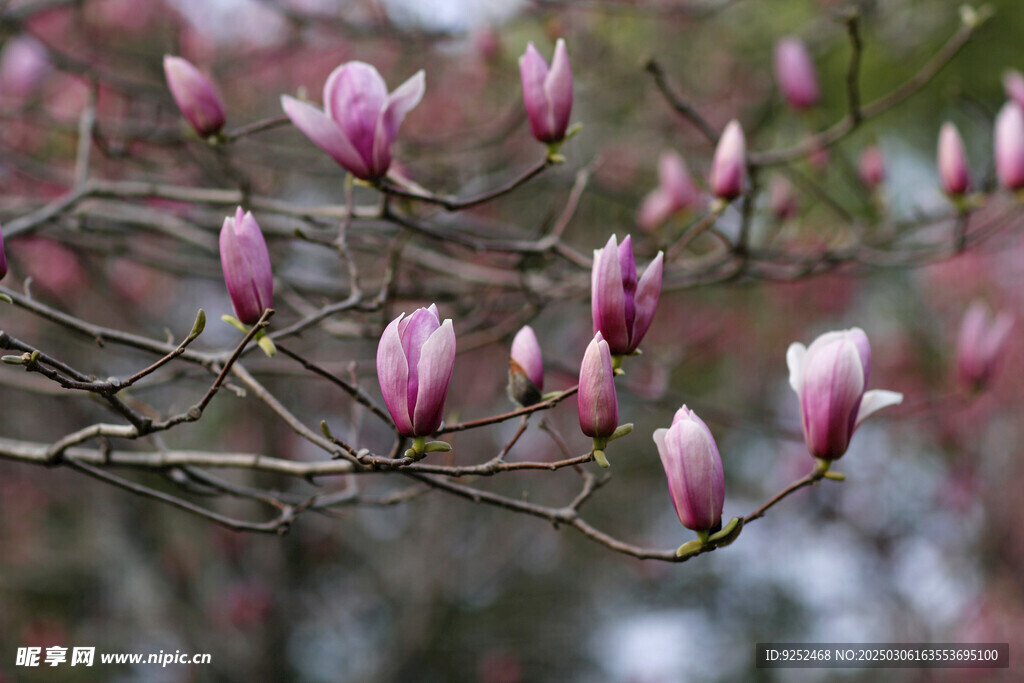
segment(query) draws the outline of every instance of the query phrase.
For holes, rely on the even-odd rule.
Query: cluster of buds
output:
[[[630,235],[619,244],[613,234],[602,249],[595,250],[592,271],[592,317],[594,334],[580,364],[577,404],[581,431],[593,440],[593,459],[607,468],[604,449],[610,440],[629,434],[632,424],[620,425],[615,380],[624,357],[636,353],[652,322],[661,292],[663,255],[660,251],[639,278]],[[282,96],[282,106],[292,123],[353,176],[375,184],[385,177],[392,163],[391,150],[402,121],[424,96],[425,78],[421,70],[391,93],[375,67],[362,62],[348,62],[335,69],[324,84],[324,110],[290,97]],[[806,445],[823,469],[846,452],[857,425],[877,410],[902,401],[901,393],[866,389],[872,360],[867,336],[856,328],[822,335],[808,347],[794,342],[787,353],[791,385],[798,396]],[[375,360],[383,400],[399,435],[414,440],[405,456],[416,460],[431,452],[451,450],[446,442],[425,440],[440,428],[455,361],[456,341],[452,320],[440,318],[436,304],[393,319],[381,336]],[[684,404],[667,427],[652,434],[667,477],[670,496],[681,524],[699,533],[695,548],[730,542],[742,523],[734,519],[723,530],[724,472],[718,447],[708,426]],[[267,245],[253,215],[240,209],[225,220],[219,238],[225,283],[240,326],[256,324],[273,303],[273,279]],[[558,40],[550,68],[531,43],[519,61],[524,101],[533,136],[554,152],[567,135],[573,96],[571,74],[565,42]],[[224,109],[213,85],[186,60],[168,56],[164,62],[169,87],[184,116],[202,137],[218,134],[224,125]],[[696,204],[699,193],[680,155],[666,151],[659,162],[659,186],[645,198],[637,218],[642,228],[651,229]],[[988,381],[1011,324],[1002,316],[993,324],[973,307],[961,332],[959,357],[960,375],[977,387]],[[787,37],[775,47],[775,73],[786,102],[799,111],[817,105],[821,92],[810,56],[801,41]],[[745,136],[735,119],[725,127],[714,154],[708,184],[720,210],[743,193],[747,174]],[[519,406],[532,406],[543,400],[544,374],[540,344],[532,328],[525,326],[515,335],[510,352],[509,395]],[[1011,104],[1001,113],[997,128],[997,167],[1005,186],[1024,185],[1024,119],[1017,104]],[[944,189],[952,196],[962,195],[970,184],[962,141],[954,125],[945,124],[939,138],[938,163]],[[865,186],[875,188],[884,178],[884,161],[877,147],[869,147],[861,156],[859,171]],[[772,187],[772,208],[780,219],[796,212],[791,187],[779,176]],[[7,270],[0,237],[0,278]]]

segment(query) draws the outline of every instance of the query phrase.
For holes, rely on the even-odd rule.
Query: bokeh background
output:
[[[829,330],[861,326],[872,340],[872,387],[902,391],[906,402],[863,425],[837,467],[849,478],[795,494],[747,529],[734,545],[679,566],[625,558],[565,528],[434,492],[397,506],[360,507],[300,518],[285,537],[239,534],[62,469],[0,461],[0,680],[593,681],[878,680],[878,671],[755,670],[755,642],[1010,642],[1012,669],[976,673],[975,680],[1018,680],[1024,636],[1024,420],[1020,321],[989,390],[972,395],[955,380],[954,351],[961,315],[975,298],[1019,317],[1024,310],[1024,242],[1014,198],[994,188],[991,139],[1005,68],[1023,68],[1024,4],[992,1],[995,17],[929,85],[830,150],[826,164],[796,163],[798,212],[781,226],[763,197],[753,221],[753,238],[814,245],[845,230],[823,193],[867,231],[927,223],[950,212],[934,167],[935,142],[942,121],[954,120],[964,135],[974,178],[1001,227],[966,253],[912,267],[856,266],[783,282],[754,277],[666,291],[640,358],[630,360],[620,385],[621,415],[637,429],[609,449],[613,478],[583,510],[593,524],[633,543],[670,548],[692,537],[676,520],[651,436],[684,401],[707,421],[719,442],[727,478],[726,517],[745,515],[814,466],[800,438],[798,403],[787,382],[785,348]],[[439,226],[522,237],[535,235],[562,211],[578,169],[593,170],[565,239],[585,255],[615,234],[634,233],[641,260],[649,259],[693,217],[678,217],[659,233],[640,234],[635,217],[641,197],[655,186],[658,154],[676,149],[702,183],[713,150],[666,102],[642,67],[653,56],[679,92],[717,128],[738,117],[755,150],[785,146],[843,116],[850,50],[842,15],[861,12],[863,98],[870,100],[911,77],[959,27],[959,2],[943,0],[836,1],[388,0],[18,0],[0,3],[0,219],[5,224],[67,191],[73,171],[80,113],[93,100],[99,124],[92,176],[230,189],[243,177],[257,193],[309,205],[341,203],[343,172],[291,127],[278,127],[233,145],[227,165],[186,130],[163,82],[161,56],[180,53],[214,76],[225,98],[230,128],[280,114],[279,95],[305,90],[315,103],[329,71],[352,58],[376,64],[392,87],[423,67],[428,95],[404,123],[396,156],[408,177],[433,190],[469,196],[499,185],[543,156],[522,114],[517,58],[530,40],[548,57],[556,37],[565,37],[571,56],[580,133],[562,149],[568,162],[517,191],[469,213],[431,215]],[[11,272],[3,283],[86,320],[157,338],[188,327],[200,305],[212,320],[197,347],[229,348],[238,335],[216,318],[230,311],[213,242],[228,208],[150,201],[125,206],[114,199],[93,201],[7,243]],[[542,342],[549,390],[571,386],[591,331],[587,292],[528,300],[516,289],[450,277],[434,251],[399,281],[399,295],[412,303],[425,286],[455,323],[461,346],[447,408],[453,421],[504,412],[508,342],[519,325],[530,321]],[[323,458],[256,401],[224,393],[200,421],[140,446],[260,452],[298,459]],[[10,365],[0,367],[0,437],[48,443],[105,415],[97,405]],[[332,251],[294,238],[297,218],[258,216],[270,239],[284,321],[298,317],[303,304],[344,298],[344,266]],[[253,371],[312,426],[325,418],[337,435],[383,450],[388,437],[345,397],[294,365],[252,358]],[[135,351],[103,349],[42,319],[3,306],[0,328],[98,376],[129,374],[153,359]],[[17,646],[93,645],[106,652],[210,652],[211,666],[30,670],[13,666]],[[353,372],[376,394],[372,357],[383,317],[352,314],[304,337],[308,354],[339,373]],[[780,99],[770,67],[774,42],[788,33],[804,38],[820,71],[824,104],[796,116]],[[578,477],[569,473],[514,473],[479,485],[556,505],[573,497]],[[136,393],[164,410],[186,408],[210,382],[203,372],[169,369]],[[455,457],[483,462],[512,435],[512,423],[457,435]],[[26,33],[48,46],[35,72],[4,71],[9,46]],[[875,193],[856,181],[856,158],[872,143],[886,156],[887,178]],[[356,221],[353,240],[371,271],[391,226]],[[570,399],[547,417],[578,453],[587,450]],[[558,449],[534,426],[515,450],[525,459],[559,459]],[[886,680],[962,680],[964,671],[889,670]],[[236,482],[311,492],[306,483],[236,473]],[[212,502],[216,509],[245,516],[260,509],[243,502]],[[516,269],[559,274],[550,261],[525,259]],[[388,492],[393,478],[366,478],[366,491]],[[719,222],[724,233],[737,230],[739,213],[731,208]],[[156,474],[128,473],[157,488],[173,486]],[[473,262],[478,256],[450,249],[443,256]]]

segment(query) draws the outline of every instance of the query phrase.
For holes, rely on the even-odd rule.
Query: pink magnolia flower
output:
[[[171,93],[183,115],[200,136],[205,137],[216,133],[222,129],[226,120],[225,109],[213,83],[188,61],[180,57],[165,55],[163,64],[166,78]]]
[[[661,154],[658,167],[659,185],[644,198],[639,208],[637,218],[638,225],[645,230],[652,230],[658,227],[674,214],[695,206],[700,193],[695,185],[682,157],[674,151],[666,151]]]
[[[581,364],[577,400],[580,425],[583,434],[598,439],[605,439],[611,436],[617,428],[619,421],[618,404],[614,381],[614,371],[608,343],[603,339],[601,333],[597,332],[587,348]]]
[[[713,159],[709,179],[709,187],[715,196],[726,201],[730,201],[742,194],[746,177],[746,145],[744,133],[738,121],[733,120],[728,123],[719,140]]]
[[[338,67],[329,76],[324,87],[324,111],[286,95],[281,98],[282,107],[295,126],[338,163],[358,178],[372,181],[385,177],[392,160],[391,148],[403,119],[422,99],[425,89],[425,76],[422,69],[389,94],[384,80],[374,66],[353,60]]]
[[[1013,69],[1007,69],[1003,75],[1003,84],[1005,93],[1008,99],[1012,100],[1017,103],[1019,107],[1024,107],[1024,74],[1017,70]]]
[[[885,159],[880,148],[876,145],[871,145],[863,150],[859,158],[858,167],[858,174],[862,184],[869,190],[874,190],[884,181],[886,176]]]
[[[958,339],[957,354],[957,368],[960,379],[973,388],[980,389],[989,384],[994,375],[1013,326],[1013,318],[1005,312],[1001,312],[993,318],[988,309],[981,301],[975,301],[968,309],[963,319]]]
[[[799,343],[792,343],[787,352],[790,384],[799,397],[806,445],[814,457],[829,460],[838,459],[845,453],[856,427],[866,418],[882,408],[902,402],[902,394],[884,390],[865,391],[870,374],[871,354],[869,342],[865,333],[859,327],[843,331],[829,332],[819,336],[808,348]]]
[[[540,347],[536,336],[531,326],[523,326],[514,338],[511,346],[509,376],[509,392],[513,400],[523,406],[533,405],[541,400],[544,380],[543,364]]]
[[[797,212],[798,208],[797,199],[792,187],[788,180],[783,175],[775,175],[770,186],[769,196],[772,213],[780,220],[786,220],[793,217]]]
[[[798,38],[790,36],[780,39],[776,44],[774,54],[774,67],[776,79],[784,98],[794,109],[803,110],[814,106],[820,101],[820,90],[817,74],[811,57],[802,41]]]
[[[32,94],[39,86],[50,70],[51,65],[46,48],[30,35],[18,35],[7,40],[0,52],[0,92],[6,98],[23,98]]]
[[[952,122],[945,122],[940,131],[937,153],[937,164],[943,189],[948,195],[959,196],[967,192],[970,186],[969,170],[962,140],[958,130]]]
[[[273,278],[268,250],[262,233],[251,212],[244,212],[239,206],[234,217],[225,218],[219,237],[220,254],[225,281],[237,318],[248,326],[256,323],[266,309],[273,307]]]
[[[592,271],[592,316],[594,333],[600,333],[613,354],[622,356],[636,350],[651,325],[661,292],[663,252],[659,252],[638,281],[637,272],[630,236],[625,237],[621,245],[617,245],[615,235],[612,235],[603,249],[595,250]]]
[[[428,436],[440,427],[455,360],[456,340],[451,319],[441,322],[435,304],[427,308],[419,308],[407,318],[404,313],[395,319],[386,327],[379,343],[376,360],[378,379],[386,406],[400,434],[409,437]]]
[[[540,142],[551,143],[560,141],[565,137],[573,102],[573,82],[568,55],[564,40],[560,39],[556,42],[554,56],[550,67],[531,42],[519,60],[524,102],[533,136]]]
[[[667,478],[670,495],[680,522],[687,528],[697,531],[710,531],[720,526],[724,500],[724,473],[721,458],[715,441],[711,432],[704,422],[684,405],[676,413],[670,427],[655,430],[653,435]]]
[[[1014,102],[1007,102],[1000,111],[995,122],[994,137],[994,148],[996,171],[1001,184],[1008,189],[1014,190],[1024,187],[1024,110]]]

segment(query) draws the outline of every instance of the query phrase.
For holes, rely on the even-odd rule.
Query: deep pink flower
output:
[[[239,206],[235,216],[225,218],[219,237],[220,254],[225,281],[237,318],[243,323],[251,325],[257,322],[265,309],[273,307],[273,278],[268,250],[260,228],[250,212],[244,212]]]
[[[456,340],[451,319],[441,322],[435,304],[427,308],[420,308],[407,317],[403,313],[386,327],[379,343],[376,360],[378,379],[387,408],[399,432],[406,437],[420,437],[430,435],[440,426],[455,360]]]
[[[656,429],[653,435],[667,478],[670,495],[679,519],[684,526],[694,531],[711,531],[720,525],[725,496],[723,466],[717,446],[712,434],[704,422],[684,405],[677,411],[669,429]]]
[[[630,236],[626,236],[621,245],[617,245],[615,235],[612,235],[603,249],[595,250],[592,271],[592,316],[594,333],[600,332],[613,354],[622,356],[636,350],[651,325],[660,295],[662,280],[663,253],[659,252],[638,281],[637,272]]]
[[[163,65],[168,86],[181,112],[200,136],[205,137],[216,133],[223,128],[226,118],[225,109],[213,83],[188,61],[180,57],[165,55]]]
[[[790,373],[790,383],[800,400],[803,429],[807,446],[813,457],[830,460],[840,458],[846,451],[856,427],[866,418],[882,408],[902,402],[903,394],[882,390],[865,391],[870,374],[871,354],[869,342],[862,329],[854,328],[844,331],[829,332],[820,336],[808,347],[798,343],[792,343],[787,352],[787,362]]]
[[[387,172],[392,160],[391,149],[404,118],[422,99],[425,89],[425,76],[422,69],[389,94],[384,80],[374,66],[353,60],[338,67],[329,76],[324,87],[324,111],[289,96],[281,96],[282,107],[295,126],[338,163],[358,178],[371,181],[382,178]]]
[[[540,142],[551,143],[560,141],[565,137],[573,102],[573,82],[568,55],[564,40],[560,39],[556,42],[554,56],[550,67],[531,42],[519,60],[524,102],[533,136]]]

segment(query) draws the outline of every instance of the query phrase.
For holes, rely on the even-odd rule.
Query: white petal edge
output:
[[[886,407],[902,403],[904,397],[902,393],[885,390],[872,390],[864,393],[855,423],[856,427],[865,419],[876,412]]]
[[[802,343],[794,342],[789,347],[786,354],[787,365],[789,370],[789,382],[794,391],[799,395],[802,378],[802,367],[806,355],[807,349]]]

